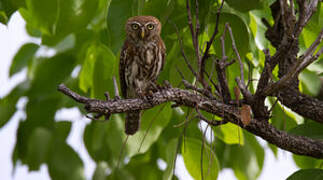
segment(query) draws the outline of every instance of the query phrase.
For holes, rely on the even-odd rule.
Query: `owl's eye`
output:
[[[132,24],[131,26],[133,30],[137,30],[139,28],[138,24]]]
[[[150,30],[154,29],[154,25],[153,24],[149,24],[148,23],[147,28]]]

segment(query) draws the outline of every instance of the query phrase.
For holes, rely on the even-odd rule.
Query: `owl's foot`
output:
[[[153,91],[152,90],[148,90],[144,92],[142,91],[138,91],[137,95],[139,95],[137,96],[145,101],[150,102],[151,102],[151,101],[153,98]]]
[[[151,91],[149,92],[152,92],[150,94],[157,92],[159,89],[159,85],[155,82],[150,82],[150,86],[148,87],[147,92]]]
[[[168,89],[172,87],[171,86],[170,83],[166,80],[162,83],[164,84],[159,84],[156,82],[151,82],[149,90],[150,90],[154,93],[159,91],[162,90]]]
[[[164,80],[163,82],[163,86],[159,86],[161,87],[159,88],[163,90],[168,89],[172,87],[170,83],[168,82],[170,81]]]
[[[148,90],[145,94],[144,99],[145,100],[149,102],[151,102],[153,98],[153,91],[152,90]]]

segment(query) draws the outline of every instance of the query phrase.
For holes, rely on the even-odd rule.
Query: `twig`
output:
[[[186,0],[186,4],[187,12],[188,23],[190,30],[193,43],[194,48],[196,48],[196,44],[197,45],[195,41],[196,40],[195,38],[195,34],[193,25],[192,20],[191,8],[190,7],[189,0]]]
[[[109,92],[105,92],[104,94],[106,98],[107,102],[108,100],[109,102],[110,98]]]
[[[191,89],[200,93],[204,95],[209,98],[213,99],[217,99],[212,95],[212,93],[206,89],[198,88],[194,86],[187,81],[183,79],[182,81],[184,85],[187,89]]]
[[[203,116],[199,115],[197,115],[196,118],[197,118],[207,123],[207,124],[211,125],[215,127],[216,126],[218,126],[228,123],[228,121],[222,120],[221,121],[213,120],[215,121],[209,120]]]
[[[198,40],[200,28],[199,17],[199,4],[198,0],[195,0],[195,11],[196,9],[195,14],[196,19],[195,30],[195,44],[196,42],[195,48],[197,60],[199,65],[201,64],[201,59],[199,53],[199,40]]]
[[[194,76],[197,77],[197,74],[190,63],[189,62],[187,57],[185,53],[183,43],[181,37],[180,37],[178,29],[175,23],[171,23],[174,25],[176,32],[179,42],[181,53],[182,57],[183,57],[186,64]]]
[[[245,87],[244,78],[244,74],[243,63],[242,63],[240,55],[236,46],[235,40],[233,35],[232,30],[229,24],[227,22],[225,26],[227,27],[227,28],[229,32],[232,43],[232,47],[237,57],[238,61],[240,65],[240,78],[241,82]]]
[[[295,15],[294,2],[293,0],[289,0],[291,13],[294,17]]]
[[[316,11],[318,3],[318,0],[311,0],[309,5],[307,0],[298,0],[299,12],[299,18],[296,24],[294,35],[295,37],[299,37],[299,36],[303,29],[309,21],[314,12]]]
[[[281,13],[282,17],[282,21],[285,32],[289,31],[286,29],[288,28],[287,25],[288,24],[287,21],[287,7],[286,0],[279,0]]]
[[[269,111],[270,112],[274,111],[273,110],[273,109],[277,103],[278,101],[278,97],[272,105]]]
[[[246,99],[248,101],[252,101],[253,97],[253,96],[250,92],[238,77],[236,77],[235,80],[237,84],[240,89],[242,94]]]
[[[207,74],[207,71],[206,73],[208,77],[209,82],[213,83],[210,81],[214,81],[212,79],[215,68],[216,59],[215,58],[211,58],[213,59],[212,63],[211,72],[210,70],[210,75]],[[215,86],[215,82],[213,85]]]
[[[91,100],[92,100],[92,99],[82,96],[81,96],[78,94],[72,91],[63,84],[60,84],[57,89],[62,92],[66,95],[70,97],[74,100],[80,103],[85,103]]]
[[[115,76],[113,76],[114,88],[115,95],[115,99],[121,99],[119,93],[117,82]]]
[[[199,67],[199,78],[198,78],[204,87],[206,87],[206,82],[204,80],[205,62],[206,60],[209,56],[209,50],[218,32],[219,21],[222,8],[223,8],[224,0],[222,0],[221,4],[217,11],[216,18],[216,22],[214,30],[212,35],[210,39],[207,43],[206,48],[200,61],[201,63]]]
[[[220,96],[219,91],[219,89],[216,83],[212,80],[210,75],[206,72],[205,73],[206,75],[213,86],[214,86],[215,90],[214,94],[218,96]]]
[[[199,114],[195,117],[197,118],[204,121],[208,124],[214,126],[219,126],[227,123],[229,122],[225,120],[219,121],[213,121],[209,120],[202,115],[202,113],[197,109],[199,108],[195,108],[197,113]]]
[[[271,59],[269,49],[264,49],[263,52],[265,55],[265,59],[264,68],[261,75],[260,79],[258,83],[256,92],[256,96],[260,95],[266,86],[268,85],[270,77],[271,77],[272,69],[272,68],[270,64]]]
[[[116,168],[118,169],[119,168],[122,157],[123,152],[125,148],[125,146],[129,137],[129,135],[127,135],[126,138],[123,143],[120,151],[117,164]]]
[[[309,56],[314,53],[314,52],[322,41],[323,39],[323,28],[322,28],[318,36],[315,40],[311,45],[305,52],[302,56],[304,58],[300,58],[303,59]]]

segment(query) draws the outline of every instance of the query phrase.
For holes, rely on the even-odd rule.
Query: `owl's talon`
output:
[[[158,83],[157,88],[158,86],[158,90],[164,90],[169,88],[169,86],[167,85],[162,86],[164,85],[159,85]]]
[[[148,102],[152,102],[153,97],[153,93],[154,92],[150,91],[144,96],[144,100]]]

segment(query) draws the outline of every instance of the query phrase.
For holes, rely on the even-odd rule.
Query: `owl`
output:
[[[152,16],[136,16],[128,19],[125,26],[126,34],[126,38],[120,55],[119,74],[122,94],[124,98],[132,98],[143,97],[155,83],[159,74],[162,70],[164,65],[166,48],[162,39],[160,36],[161,30],[161,24],[159,20]],[[127,112],[125,122],[125,133],[128,135],[133,135],[138,131],[140,124],[141,112],[137,110],[135,111]]]

